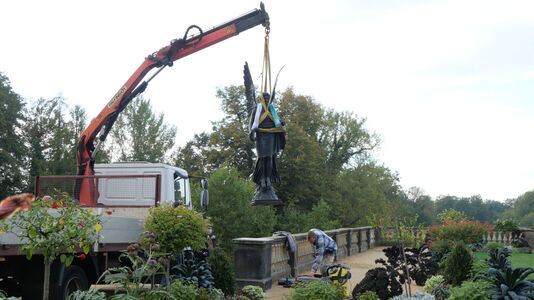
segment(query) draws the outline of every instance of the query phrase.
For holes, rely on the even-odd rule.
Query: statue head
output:
[[[263,92],[262,94],[265,101],[268,102],[269,102],[270,98],[270,94],[266,92]]]

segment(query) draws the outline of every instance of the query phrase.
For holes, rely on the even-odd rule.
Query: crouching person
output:
[[[307,234],[307,238],[308,242],[314,246],[315,254],[315,259],[309,276],[314,276],[318,269],[321,271],[322,276],[327,276],[326,272],[328,268],[333,264],[334,259],[337,252],[337,246],[336,242],[322,231],[318,229],[310,229]]]

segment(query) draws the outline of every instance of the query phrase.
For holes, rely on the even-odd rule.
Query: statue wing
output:
[[[254,83],[253,83],[250,71],[247,62],[245,62],[244,69],[244,81],[245,91],[247,103],[247,108],[249,120],[249,129],[252,128],[252,125],[254,121],[254,118],[257,105],[255,91]]]
[[[275,81],[273,89],[271,92],[271,99],[275,100],[276,91],[276,87],[279,75],[280,75],[280,73],[285,66],[286,65],[282,66],[280,70],[278,71]]]

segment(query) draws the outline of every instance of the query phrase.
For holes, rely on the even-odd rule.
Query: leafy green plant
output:
[[[458,242],[455,246],[451,254],[447,257],[443,263],[444,268],[443,270],[443,274],[446,282],[451,284],[455,286],[460,285],[463,281],[467,279],[469,272],[471,269],[474,259],[472,254],[462,242]]]
[[[212,274],[214,278],[214,287],[220,289],[227,295],[232,295],[235,293],[236,283],[234,268],[233,263],[229,256],[220,248],[216,247],[212,256],[208,257],[207,260],[211,267]]]
[[[188,282],[182,279],[178,279],[173,281],[170,286],[169,294],[177,299],[186,300],[196,300],[197,296],[198,296],[199,292],[198,286],[196,282]]]
[[[4,222],[2,231],[14,233],[23,243],[17,251],[26,253],[26,257],[29,261],[35,253],[42,253],[45,266],[44,270],[43,299],[48,299],[49,295],[50,275],[50,266],[57,258],[68,267],[79,253],[89,254],[91,247],[98,238],[102,225],[101,216],[93,214],[92,209],[83,209],[71,198],[66,194],[60,194],[52,197],[46,196],[38,201],[33,202],[32,208],[27,211],[18,212],[8,222]]]
[[[164,290],[158,290],[152,283],[150,289],[145,286],[153,282],[154,277],[158,275],[165,275],[165,269],[166,259],[160,252],[160,247],[153,238],[154,234],[146,234],[149,236],[148,240],[129,245],[127,249],[118,258],[125,266],[110,268],[105,271],[100,277],[99,281],[105,278],[104,282],[108,284],[112,284],[116,285],[115,294],[110,298],[114,300],[125,299],[135,299],[140,298],[149,299],[168,296],[168,292]]]
[[[443,276],[441,275],[433,275],[435,276],[431,276],[425,283],[423,289],[424,292],[429,293],[437,286],[442,284],[445,283],[445,280]]]
[[[343,287],[326,281],[318,280],[319,281],[302,282],[297,284],[294,291],[289,295],[289,300],[312,300],[335,299],[343,299],[345,291]]]
[[[248,286],[244,286],[241,290],[242,294],[248,298],[249,299],[255,300],[264,299],[266,296],[261,287],[256,286],[252,285],[246,285]]]
[[[71,294],[68,296],[68,300],[106,300],[106,296],[104,292],[98,289],[88,289],[90,290],[82,291],[76,291]]]
[[[450,293],[449,300],[487,300],[491,299],[491,292],[488,291],[489,286],[487,283],[479,281],[464,281],[461,286],[451,288]]]
[[[486,260],[490,268],[496,268],[494,269],[504,270],[511,267],[511,263],[508,258],[511,254],[511,253],[508,249],[504,248],[498,248],[492,251],[489,251],[488,256]]]
[[[435,286],[430,292],[430,294],[435,296],[437,300],[438,299],[442,299],[440,300],[448,299],[450,296],[450,285],[445,283]]]
[[[381,267],[377,268],[374,268],[367,271],[364,278],[355,286],[352,292],[353,299],[357,299],[358,295],[367,291],[372,291],[376,293],[381,299],[388,299],[391,297],[402,294],[403,290],[401,284],[395,277],[391,276],[386,269],[386,268]]]
[[[488,263],[485,259],[474,257],[474,261],[468,276],[469,279],[474,279],[476,276],[481,275],[486,275],[488,270],[490,267]]]
[[[380,300],[380,299],[377,294],[373,291],[366,291],[363,293],[358,295],[357,298],[359,300]]]
[[[195,282],[199,288],[204,288],[209,289],[213,288],[214,283],[214,279],[211,272],[209,264],[206,262],[201,260],[196,262],[194,259],[185,259],[183,263],[179,265],[174,266],[171,270],[171,274],[170,275],[172,279],[181,279],[190,282]]]
[[[491,268],[488,271],[488,276],[478,276],[476,277],[489,283],[492,294],[492,300],[519,299],[534,299],[534,282],[525,279],[531,274],[534,273],[534,269],[529,267],[530,268],[514,268],[516,269],[508,268],[502,270]]]

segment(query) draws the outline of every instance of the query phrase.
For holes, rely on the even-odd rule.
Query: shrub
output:
[[[487,300],[491,299],[491,292],[488,291],[489,285],[486,283],[479,281],[464,281],[460,287],[454,287],[450,289],[450,293],[449,300]]]
[[[511,232],[515,232],[519,230],[519,228],[518,223],[513,219],[508,219],[510,218],[506,219],[498,219],[495,223],[495,225],[494,230],[498,231]]]
[[[497,242],[488,242],[484,247],[488,252],[491,251],[493,251],[499,248],[503,248],[505,246],[501,243]]]
[[[192,283],[181,280],[176,280],[171,283],[170,288],[170,295],[176,298],[176,299],[185,300],[196,300],[197,297],[199,293],[199,290],[196,284],[197,283]]]
[[[290,300],[312,300],[335,299],[344,299],[344,287],[324,281],[318,279],[318,281],[314,281],[298,283],[295,288],[295,291],[290,294],[289,297]]]
[[[232,295],[235,293],[236,283],[235,275],[234,271],[233,262],[220,247],[216,247],[212,256],[208,257],[207,260],[211,267],[212,274],[214,278],[214,287],[222,290],[225,295]]]
[[[436,299],[448,299],[450,295],[450,285],[445,283],[435,286],[430,293],[436,297]]]
[[[261,287],[256,286],[252,285],[246,285],[248,286],[244,286],[241,290],[244,296],[245,296],[249,299],[256,300],[260,299],[264,299],[266,296]]]
[[[388,299],[391,297],[402,294],[402,286],[396,279],[389,276],[388,272],[385,268],[379,267],[367,271],[362,281],[356,285],[352,292],[353,299],[357,299],[358,295],[367,291],[373,291],[378,295],[380,299]]]
[[[466,280],[471,269],[473,262],[473,255],[462,242],[458,242],[455,246],[453,250],[449,256],[445,260],[443,264],[444,268],[443,272],[446,282],[456,286],[456,285],[460,285],[462,281]]]
[[[445,280],[443,276],[441,275],[434,275],[427,280],[423,288],[423,291],[427,293],[430,293],[435,287],[444,283],[445,283]]]
[[[149,232],[156,232],[156,242],[159,243],[162,252],[169,253],[180,254],[184,248],[189,247],[194,251],[198,251],[205,246],[208,233],[207,229],[209,224],[207,220],[203,218],[201,214],[193,210],[190,210],[182,206],[173,207],[169,205],[161,205],[150,209],[150,214],[147,218],[144,224],[144,229]]]
[[[429,238],[428,243],[432,251],[439,253],[445,253],[449,252],[455,243],[460,241],[466,244],[481,242],[485,233],[492,230],[492,226],[487,222],[483,224],[479,221],[456,221],[446,221],[440,225],[434,225],[429,228]]]
[[[358,295],[357,299],[360,300],[380,300],[380,299],[377,294],[373,291],[367,291],[363,293]]]
[[[396,296],[390,299],[391,300],[407,300],[414,299],[431,300],[435,300],[435,298],[434,296],[427,293],[419,293],[419,292],[412,296],[408,296],[402,295]]]

